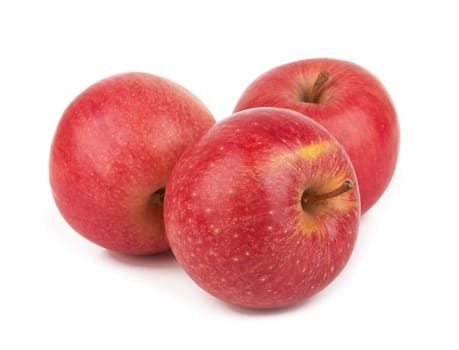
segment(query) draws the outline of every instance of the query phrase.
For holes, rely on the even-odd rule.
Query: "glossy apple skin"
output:
[[[55,201],[62,215],[75,230],[91,241],[110,250],[130,254],[151,254],[166,250],[169,246],[165,235],[162,204],[151,194],[165,186],[176,160],[186,147],[214,123],[214,118],[201,101],[182,86],[161,77],[144,73],[123,73],[99,81],[80,94],[68,107],[63,114],[56,129],[51,148],[49,167],[50,184]]]
[[[283,65],[266,72],[249,85],[238,101],[234,111],[238,111],[255,107],[281,107],[294,110],[312,118],[328,129],[342,145],[350,157],[359,181],[359,188],[361,197],[362,215],[374,205],[387,188],[395,170],[399,152],[400,135],[399,124],[395,108],[387,91],[377,78],[365,69],[351,62],[333,59],[319,58],[298,61]],[[319,102],[315,103],[304,101],[321,71],[328,71],[330,76],[321,89]]]
[[[349,259],[357,236],[360,214],[359,196],[357,187],[332,199],[311,204],[305,213],[301,204],[302,193],[307,190],[311,193],[325,193],[337,187],[346,179],[356,180],[350,160],[340,145],[322,126],[294,111],[274,108],[258,108],[237,113],[213,126],[202,138],[187,149],[176,164],[167,187],[164,211],[167,235],[174,255],[194,281],[205,290],[224,301],[249,308],[276,308],[294,304],[320,291],[336,277]]]

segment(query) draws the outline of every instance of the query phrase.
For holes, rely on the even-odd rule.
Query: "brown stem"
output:
[[[165,191],[165,188],[163,187],[154,192],[151,196],[151,199],[152,203],[160,207],[163,207]]]
[[[327,81],[329,80],[330,74],[329,72],[324,70],[319,73],[313,86],[310,93],[310,102],[315,103],[317,103],[319,99],[320,95],[320,90]]]
[[[348,179],[347,179],[337,188],[329,192],[320,194],[307,194],[306,191],[303,193],[302,198],[302,203],[303,207],[308,203],[325,200],[331,198],[335,197],[339,195],[348,191],[354,187],[354,184],[352,180]]]

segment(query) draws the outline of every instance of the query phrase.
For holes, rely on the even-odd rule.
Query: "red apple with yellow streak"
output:
[[[352,161],[358,179],[361,198],[362,214],[368,211],[377,201],[388,187],[396,166],[399,150],[400,135],[398,119],[394,106],[388,93],[379,80],[367,70],[351,62],[333,59],[320,58],[297,61],[277,67],[263,74],[248,86],[235,107],[235,111],[256,107],[281,107],[294,110],[314,119],[329,130],[343,146]]]
[[[276,108],[256,108],[237,113],[215,125],[183,153],[176,165],[167,186],[164,211],[167,235],[173,252],[179,262],[196,283],[211,294],[227,302],[249,308],[277,308],[297,303],[323,289],[340,273],[351,255],[357,235],[360,215],[360,203],[357,182],[351,162],[342,147],[327,130],[311,119],[291,110]]]
[[[124,73],[103,79],[82,92],[67,108],[61,118],[56,130],[51,148],[49,168],[50,182],[55,201],[62,215],[73,228],[87,239],[110,250],[131,254],[152,254],[169,249],[164,227],[162,202],[165,187],[172,169],[178,157],[189,144],[214,124],[214,118],[201,101],[184,87],[162,77],[144,73]]]

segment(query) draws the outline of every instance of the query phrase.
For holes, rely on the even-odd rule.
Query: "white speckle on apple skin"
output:
[[[209,251],[209,255],[212,256],[217,256],[217,253],[211,249]]]

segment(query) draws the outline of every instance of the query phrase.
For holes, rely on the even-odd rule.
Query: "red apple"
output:
[[[291,110],[275,108],[257,108],[237,113],[215,125],[202,137],[185,151],[175,166],[167,186],[164,210],[167,235],[173,252],[177,259],[194,281],[208,292],[227,302],[250,308],[276,308],[296,303],[318,292],[330,283],[341,271],[349,258],[355,242],[360,218],[360,203],[356,179],[350,160],[341,146],[327,130],[311,119]]]
[[[51,149],[49,168],[50,182],[55,201],[62,215],[74,229],[89,240],[110,250],[132,254],[149,254],[167,250],[169,246],[165,235],[162,202],[165,186],[176,160],[186,147],[214,123],[212,115],[200,100],[182,86],[161,77],[143,73],[125,73],[106,78],[89,87],[70,104],[63,114],[57,127]]]
[[[387,187],[395,170],[399,149],[399,125],[395,109],[387,92],[381,83],[368,71],[354,63],[333,59],[308,59],[279,66],[265,73],[255,80],[245,91],[235,107],[235,111],[256,107],[281,107],[295,110],[312,118],[327,128],[344,147],[352,161],[358,179],[363,214],[376,203]]]

